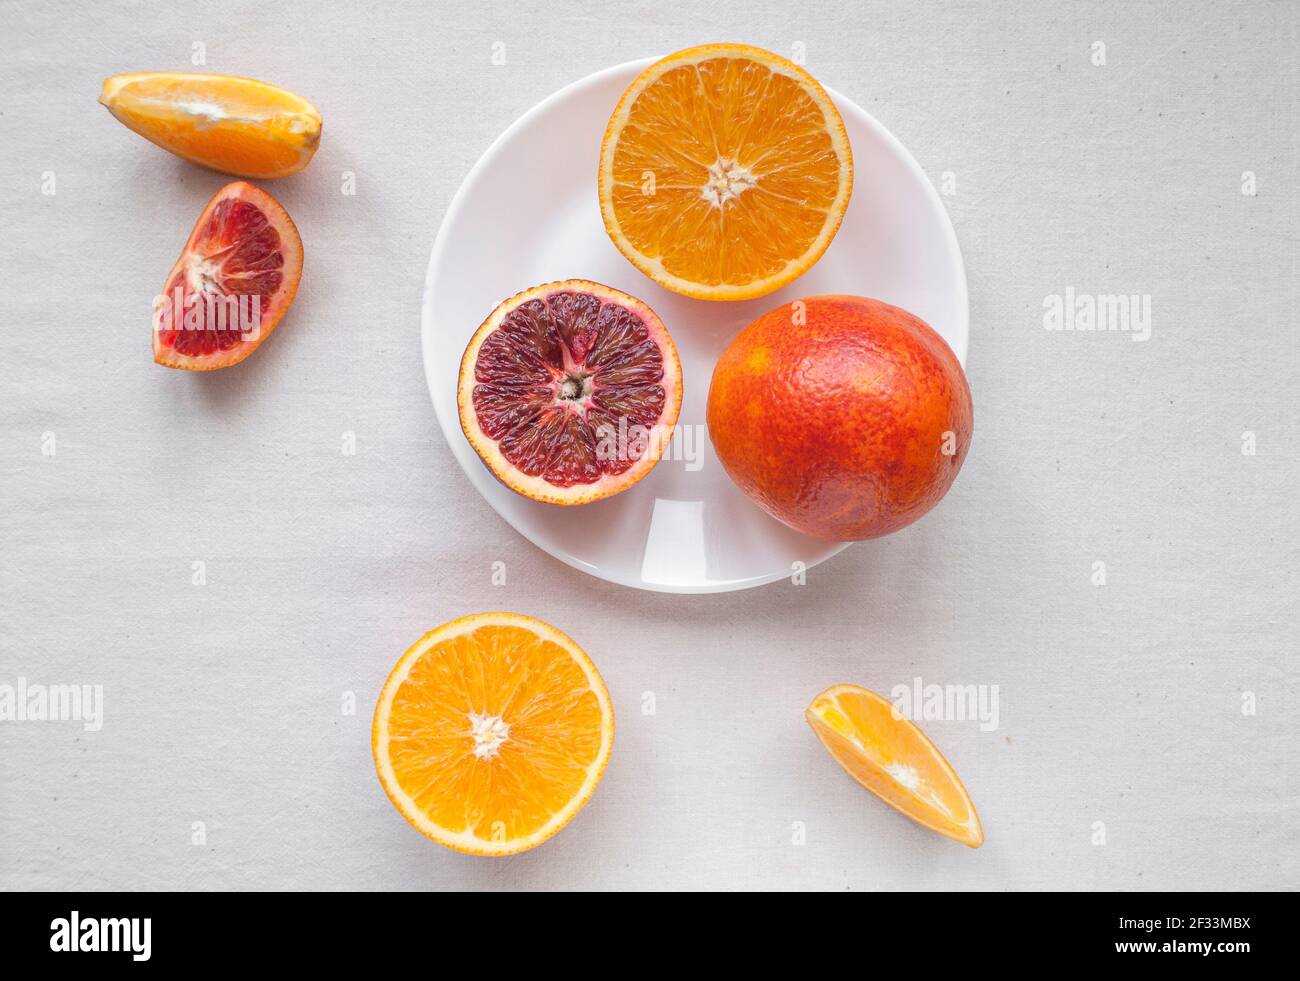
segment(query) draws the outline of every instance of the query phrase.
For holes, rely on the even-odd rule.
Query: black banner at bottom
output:
[[[583,945],[616,943],[625,955],[655,957],[689,949],[697,968],[724,962],[733,966],[784,951],[804,958],[843,958],[842,968],[865,956],[916,964],[987,960],[994,963],[1059,964],[1163,961],[1184,967],[1197,961],[1228,970],[1259,954],[1284,954],[1283,935],[1295,915],[1293,893],[943,893],[802,895],[777,897],[674,895],[669,903],[661,895],[587,894],[547,895],[496,893],[427,894],[269,893],[98,893],[0,893],[0,935],[7,967],[38,962],[40,967],[105,968],[288,966],[337,968],[340,956],[375,956],[385,965],[446,966],[430,950],[546,964],[556,954],[582,958]]]

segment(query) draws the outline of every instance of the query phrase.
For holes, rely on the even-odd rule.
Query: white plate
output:
[[[653,59],[616,66],[587,77],[545,99],[510,126],[475,165],[451,203],[432,251],[423,303],[423,352],[428,384],[443,434],[470,480],[496,511],[535,545],[577,569],[622,585],[667,592],[712,592],[748,588],[791,576],[797,562],[808,568],[846,547],[797,534],[766,515],[731,483],[709,445],[703,420],[713,363],[737,332],[761,313],[802,296],[844,292],[876,297],[910,310],[940,333],[964,363],[968,337],[967,289],[961,255],[948,216],[926,176],[904,147],[880,124],[846,97],[829,92],[844,118],[852,148],[855,173],[851,202],[839,233],[825,255],[808,273],[774,294],[752,301],[722,303],[689,299],[660,288],[626,261],[606,236],[599,211],[596,176],[601,139],[609,117],[625,88]],[[593,504],[567,508],[533,502],[510,491],[489,473],[461,433],[456,401],[458,367],[466,343],[498,302],[532,285],[570,278],[590,279],[622,289],[647,302],[667,325],[679,349],[684,375],[684,397],[678,426],[685,437],[645,479],[624,493]]]

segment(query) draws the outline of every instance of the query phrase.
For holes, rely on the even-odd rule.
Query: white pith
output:
[[[209,122],[215,122],[229,117],[221,106],[215,103],[195,100],[197,101],[181,101],[175,103],[175,108],[189,115],[201,118]]]
[[[611,753],[614,733],[614,716],[606,687],[590,658],[569,637],[540,620],[522,614],[496,612],[469,615],[430,631],[405,652],[388,677],[378,699],[372,729],[372,746],[378,774],[383,788],[399,812],[419,831],[433,840],[460,851],[483,855],[506,855],[518,853],[540,844],[561,829],[590,798],[600,780]],[[467,830],[447,829],[431,821],[401,788],[387,752],[389,720],[394,697],[422,654],[434,645],[468,634],[485,625],[508,625],[522,627],[563,648],[582,669],[608,723],[603,729],[601,745],[581,787],[574,797],[543,826],[531,835],[505,843],[479,837]]]
[[[490,759],[498,754],[501,746],[508,740],[510,726],[501,717],[484,713],[470,713],[468,717],[470,722],[470,734],[474,741],[473,754],[479,759]]]
[[[709,179],[701,189],[701,197],[708,202],[716,209],[721,209],[729,202],[737,198],[745,191],[757,186],[758,180],[750,169],[726,157],[720,157],[708,167]]]
[[[207,256],[194,255],[189,258],[186,270],[186,280],[192,291],[225,295],[222,284],[223,263],[217,261],[221,253]]]
[[[915,768],[905,764],[894,763],[886,766],[885,771],[899,784],[910,791],[914,791],[923,784]]]

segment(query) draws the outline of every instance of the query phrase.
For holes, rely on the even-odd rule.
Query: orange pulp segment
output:
[[[899,715],[893,704],[874,692],[856,685],[835,685],[818,695],[805,712],[807,721],[832,756],[856,781],[909,818],[940,834],[977,849],[983,842],[982,826],[971,799],[951,766],[924,733],[910,720]]]
[[[310,102],[278,86],[248,78],[210,74],[170,72],[139,72],[115,75],[104,80],[100,101],[124,125],[157,145],[189,161],[217,170],[246,178],[273,179],[293,174],[307,165],[318,147],[322,123],[320,112]]]

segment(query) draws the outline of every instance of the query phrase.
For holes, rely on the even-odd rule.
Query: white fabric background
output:
[[[1235,888],[1300,886],[1297,600],[1297,9],[1294,3],[901,4],[800,2],[488,4],[459,0],[437,4],[0,3],[6,39],[0,58],[0,373],[0,681],[103,684],[106,720],[94,734],[73,723],[0,723],[0,887],[79,888]],[[472,491],[437,431],[419,357],[419,299],[430,247],[448,201],[474,161],[511,120],[560,86],[607,65],[704,41],[736,39],[788,53],[803,42],[810,70],[872,112],[907,145],[936,183],[951,170],[957,193],[945,197],[967,262],[973,307],[969,370],[977,414],[972,454],[946,502],[911,530],[851,549],[792,584],[729,595],[676,597],[628,591],[585,577],[526,544]],[[378,788],[369,752],[370,709],[390,665],[423,630],[466,612],[499,607],[531,612],[575,635],[603,669],[620,720],[613,759],[596,797],[567,830],[539,850],[506,861],[466,859],[425,841],[397,815]],[[275,336],[244,366],[200,378],[151,364],[148,307],[205,200],[226,179],[174,159],[122,128],[95,102],[102,77],[123,70],[189,69],[193,42],[206,45],[207,70],[266,78],[311,97],[327,120],[321,150],[307,171],[270,187],[302,229],[308,262],[296,303]],[[920,675],[926,682],[999,685],[1000,728],[953,720],[925,725],[972,791],[988,841],[975,853],[914,827],[855,786],[826,756],[801,718],[807,701],[830,682],[855,681],[885,692]],[[1043,298],[1066,290],[1152,296],[1153,337],[1045,332]],[[506,562],[507,585],[490,585],[492,562]],[[207,586],[191,585],[192,562],[206,562]],[[342,172],[356,173],[356,196],[341,195]],[[1241,194],[1243,171],[1255,172],[1258,195]],[[1090,582],[1095,561],[1106,562],[1106,586]]]

